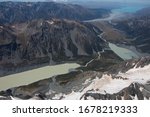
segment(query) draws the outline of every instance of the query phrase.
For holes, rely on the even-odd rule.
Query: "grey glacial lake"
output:
[[[111,49],[113,51],[120,57],[125,60],[128,60],[134,58],[139,58],[139,57],[136,53],[131,50],[126,48],[120,47],[112,43],[109,43],[109,46]]]
[[[70,69],[74,69],[80,67],[80,65],[75,63],[64,63],[66,64],[62,64],[51,66],[47,66],[31,70],[23,72],[10,75],[2,77],[0,77],[0,91],[5,90],[10,88],[15,87],[26,85],[33,83],[37,81],[49,78],[53,76],[69,73]]]

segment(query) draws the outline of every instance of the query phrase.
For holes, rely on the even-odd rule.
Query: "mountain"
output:
[[[5,71],[5,69],[10,69],[10,71],[15,68],[20,67],[36,65],[45,63],[54,64],[59,63],[63,61],[69,61],[69,60],[77,58],[81,56],[90,56],[97,53],[98,52],[103,50],[103,48],[107,47],[107,43],[97,36],[98,35],[96,31],[94,30],[101,31],[97,29],[97,28],[90,24],[77,22],[75,21],[67,20],[51,19],[53,20],[36,20],[29,22],[16,24],[14,25],[4,25],[0,27],[0,61],[1,69],[0,71]]]
[[[150,11],[150,7],[145,7],[147,8],[144,8],[136,12],[135,15],[138,17],[146,16],[150,16],[150,12],[148,11]]]
[[[45,19],[47,20],[53,18],[65,19],[82,20],[87,20],[96,18],[103,17],[107,16],[110,12],[109,10],[101,9],[88,9],[78,5],[65,4],[61,3],[49,2],[12,2],[1,2],[0,5],[0,24],[11,23],[17,23],[24,22],[35,19]]]
[[[137,16],[133,18],[126,20],[116,22],[116,23],[115,27],[120,30],[124,31],[127,35],[131,42],[138,50],[143,52],[146,53],[150,53],[150,19],[149,15],[142,15],[144,16],[138,15],[138,18]]]
[[[44,0],[47,2],[63,2],[61,3],[65,2],[68,2],[68,0]]]

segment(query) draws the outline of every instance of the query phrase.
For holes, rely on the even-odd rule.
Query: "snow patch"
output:
[[[59,94],[55,94],[55,96],[51,99],[57,100],[61,99],[62,96],[63,98],[63,94],[61,93]]]
[[[137,82],[143,84],[148,83],[146,82],[150,81],[150,76],[149,78],[150,74],[150,65],[148,65],[142,68],[135,68],[131,69],[125,73],[119,73],[118,76],[121,76],[129,79],[129,81],[133,82]]]
[[[50,24],[50,25],[54,24],[54,21],[48,21],[46,22]]]

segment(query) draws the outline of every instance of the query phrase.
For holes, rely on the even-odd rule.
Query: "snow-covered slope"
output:
[[[79,92],[73,92],[67,95],[57,95],[57,96],[61,96],[65,97],[61,99],[82,99],[85,95],[86,93],[90,93],[105,94],[113,94],[118,93],[124,89],[124,88],[129,87],[132,83],[136,83],[144,85],[145,84],[149,81],[150,81],[150,65],[148,65],[142,68],[134,68],[129,70],[125,73],[119,73],[116,75],[115,76],[113,75],[104,74],[101,78],[97,77],[96,78],[92,80],[90,79],[86,80],[85,84],[88,82],[90,82],[90,85],[89,85],[83,89]],[[142,86],[140,87],[141,91],[143,90]],[[58,98],[60,97],[56,97]],[[90,97],[89,99],[91,99]]]

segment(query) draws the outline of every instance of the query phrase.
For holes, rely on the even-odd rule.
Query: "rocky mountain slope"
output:
[[[107,43],[97,36],[96,27],[93,26],[87,23],[83,23],[67,20],[63,20],[53,19],[51,20],[36,20],[26,23],[17,24],[8,26],[4,25],[0,27],[0,67],[1,71],[10,70],[18,67],[34,65],[45,63],[54,64],[64,61],[69,61],[69,60],[77,58],[81,56],[89,56],[97,53],[98,52],[103,50],[103,48],[107,47]],[[97,31],[99,31],[98,28]]]
[[[52,2],[34,2],[36,3],[28,2],[1,2],[0,5],[0,24],[9,23],[19,23],[29,21],[35,19],[45,19],[47,20],[53,18],[65,19],[82,20],[87,20],[96,18],[103,17],[107,16],[110,12],[109,10],[101,9],[88,9],[78,5],[64,4]]]

